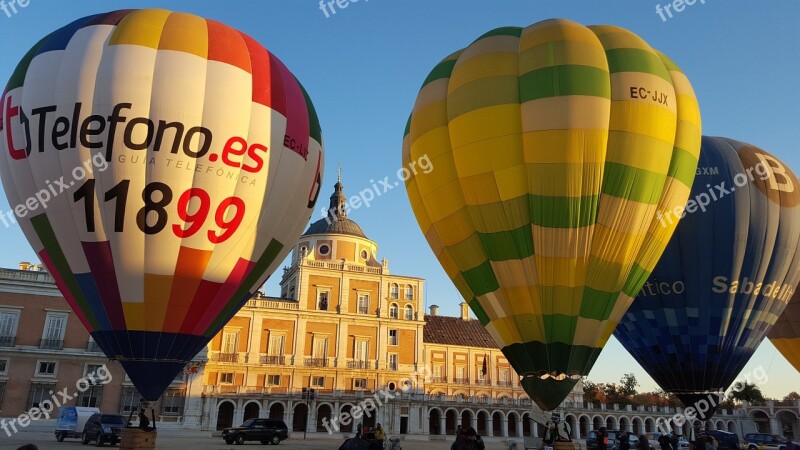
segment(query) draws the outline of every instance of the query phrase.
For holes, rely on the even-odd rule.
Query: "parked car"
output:
[[[82,437],[83,429],[87,421],[93,414],[100,413],[99,408],[89,407],[63,406],[58,409],[55,433],[56,438],[60,443],[66,438],[78,438]]]
[[[788,439],[781,436],[764,433],[750,433],[745,435],[744,439],[747,450],[787,450],[787,443],[789,443]]]
[[[114,446],[120,440],[123,430],[127,426],[127,422],[124,416],[117,414],[94,413],[86,422],[83,428],[82,437],[82,444],[86,445],[93,441],[99,446],[103,445],[107,442]]]
[[[708,430],[703,433],[703,435],[709,435],[715,438],[718,444],[718,450],[741,450],[739,439],[737,434],[720,430]]]
[[[259,441],[263,444],[271,444],[276,445],[288,438],[288,428],[284,421],[276,419],[256,418],[258,419],[248,419],[238,427],[229,428],[222,430],[222,438],[228,444],[236,443],[238,445],[244,444],[247,441]]]

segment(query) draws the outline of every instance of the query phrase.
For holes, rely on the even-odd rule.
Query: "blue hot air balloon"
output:
[[[665,226],[683,216],[657,266],[621,321],[614,334],[622,344],[666,392],[673,393],[687,406],[696,405],[701,419],[712,416],[721,392],[730,386],[790,300],[800,278],[800,186],[796,177],[784,163],[768,153],[752,145],[725,138],[703,137],[697,174],[687,207],[656,214]]]

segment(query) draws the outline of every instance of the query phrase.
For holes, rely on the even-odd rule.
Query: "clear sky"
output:
[[[157,7],[194,13],[226,23],[251,35],[279,57],[302,82],[312,98],[322,123],[327,162],[321,201],[326,202],[332,190],[338,161],[342,164],[345,190],[350,196],[370,187],[370,180],[395,179],[400,163],[403,129],[422,81],[438,61],[493,28],[510,25],[525,26],[552,17],[564,17],[586,24],[613,24],[632,30],[676,61],[690,78],[701,104],[704,134],[730,137],[756,144],[784,160],[797,171],[800,165],[796,142],[800,141],[800,103],[796,97],[800,67],[800,36],[797,31],[800,3],[794,0],[753,1],[699,0],[665,21],[656,13],[656,0],[575,1],[433,0],[363,0],[323,12],[316,0],[190,1],[153,0],[149,2],[81,0],[30,0],[26,7],[0,14],[0,79],[6,80],[24,53],[41,37],[75,19],[111,9]],[[387,191],[369,207],[351,211],[351,216],[380,247],[380,255],[389,258],[391,272],[427,278],[426,304],[440,304],[443,313],[456,315],[461,299],[430,250],[413,216],[403,187]],[[800,390],[800,376],[766,340],[742,374],[761,366],[768,371],[769,381],[761,386],[765,394],[781,397],[792,390]],[[635,372],[644,390],[655,389],[655,384],[613,337],[589,377],[594,381],[617,381],[626,372]],[[6,228],[0,223],[0,266],[9,267],[35,258],[19,228]],[[267,284],[268,294],[277,295],[277,276]],[[8,211],[6,199],[0,195],[0,209]]]

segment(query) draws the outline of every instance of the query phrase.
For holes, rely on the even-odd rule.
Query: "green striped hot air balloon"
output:
[[[462,50],[447,57],[433,69],[420,90],[404,135],[403,164],[428,156],[434,170],[415,174],[406,183],[409,198],[420,226],[436,256],[474,312],[505,353],[529,395],[546,411],[557,407],[581,377],[587,374],[613,330],[649,275],[672,234],[676,223],[658,219],[686,201],[695,175],[701,137],[700,114],[691,84],[677,66],[633,33],[614,26],[585,27],[569,20],[543,20],[526,28],[510,27],[490,31]]]

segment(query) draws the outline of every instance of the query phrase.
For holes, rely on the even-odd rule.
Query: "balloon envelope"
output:
[[[300,84],[278,59],[250,37],[223,24],[189,14],[147,9],[118,11],[81,18],[41,39],[20,62],[3,92],[0,170],[6,195],[28,240],[54,277],[69,304],[108,357],[119,360],[145,399],[154,401],[177,375],[250,297],[284,257],[310,217],[319,188],[323,156],[320,127],[313,106]]]
[[[412,174],[405,184],[415,216],[435,255],[479,320],[491,334],[517,372],[527,393],[546,411],[557,407],[582,376],[587,374],[618,321],[655,264],[674,228],[660,226],[654,216],[686,201],[695,172],[700,141],[700,115],[691,85],[676,65],[629,31],[609,26],[586,27],[567,20],[548,20],[523,28],[510,27],[493,30],[438,64],[424,82],[405,131],[402,162]]]
[[[795,294],[771,330],[769,336],[771,342],[792,365],[800,372],[800,295],[796,291]]]
[[[703,137],[697,175],[685,215],[652,274],[615,331],[615,336],[665,391],[675,394],[688,406],[725,390],[740,372],[787,304],[800,278],[800,186],[789,168],[770,154],[749,144],[719,137]],[[679,219],[682,209],[660,218],[666,224]],[[699,417],[712,416],[715,408],[710,408]]]

